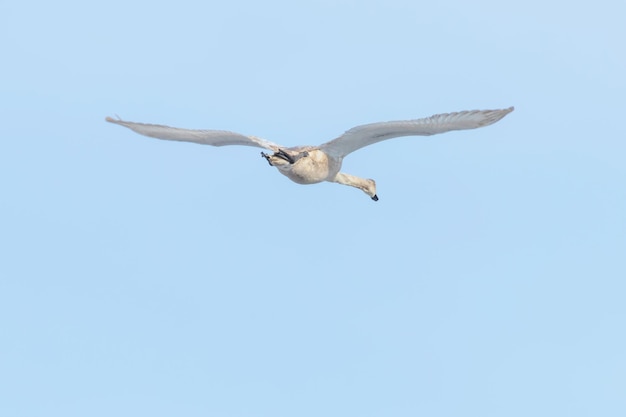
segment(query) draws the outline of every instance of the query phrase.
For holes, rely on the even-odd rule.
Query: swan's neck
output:
[[[345,173],[339,172],[332,181],[338,183],[358,188],[370,196],[373,200],[377,201],[378,199],[376,192],[376,185],[374,180],[370,179],[366,179],[347,174]]]

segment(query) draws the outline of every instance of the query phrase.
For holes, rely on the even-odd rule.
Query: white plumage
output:
[[[107,117],[106,121],[124,126],[140,134],[159,139],[191,142],[215,146],[239,145],[260,147],[275,152],[271,155],[261,153],[269,163],[295,182],[302,184],[311,184],[326,181],[335,182],[361,189],[373,199],[377,200],[375,181],[339,172],[343,158],[350,153],[369,145],[392,138],[406,136],[427,136],[450,131],[479,128],[495,123],[514,110],[513,106],[506,109],[492,110],[476,110],[434,115],[430,117],[412,120],[373,123],[354,127],[335,139],[318,146],[307,146],[285,147],[260,138],[222,130],[199,130],[178,128],[161,125],[131,122]]]

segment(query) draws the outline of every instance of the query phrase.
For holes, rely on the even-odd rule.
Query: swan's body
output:
[[[195,130],[175,128],[169,126],[129,122],[108,117],[106,121],[124,126],[142,135],[168,140],[185,141],[215,146],[238,145],[258,147],[273,151],[273,155],[261,154],[265,159],[280,172],[298,184],[312,184],[325,181],[334,182],[359,188],[373,199],[377,200],[375,180],[361,178],[340,172],[343,159],[348,154],[368,145],[391,138],[405,136],[427,136],[454,130],[472,129],[489,125],[500,120],[515,108],[511,108],[498,110],[468,111],[435,115],[427,118],[413,120],[375,123],[352,128],[336,139],[318,146],[283,147],[272,142],[253,136],[247,136],[232,132],[215,130]]]

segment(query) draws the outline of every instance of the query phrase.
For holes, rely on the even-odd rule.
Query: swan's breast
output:
[[[288,169],[280,169],[280,172],[287,176],[293,181],[300,184],[312,184],[321,182],[333,178],[339,171],[341,163],[333,158],[329,158],[328,155],[320,150],[308,150],[309,155],[300,159],[294,164],[289,166]]]

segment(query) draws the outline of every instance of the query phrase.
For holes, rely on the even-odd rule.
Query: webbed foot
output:
[[[309,156],[309,154],[307,151],[299,152],[298,154],[294,155],[289,154],[289,153],[282,149],[280,149],[276,152],[275,152],[273,156],[278,157],[292,164],[296,163],[301,158]]]
[[[263,152],[261,152],[261,156],[265,158],[271,167],[272,165],[273,167],[273,165],[270,160],[270,156]]]

